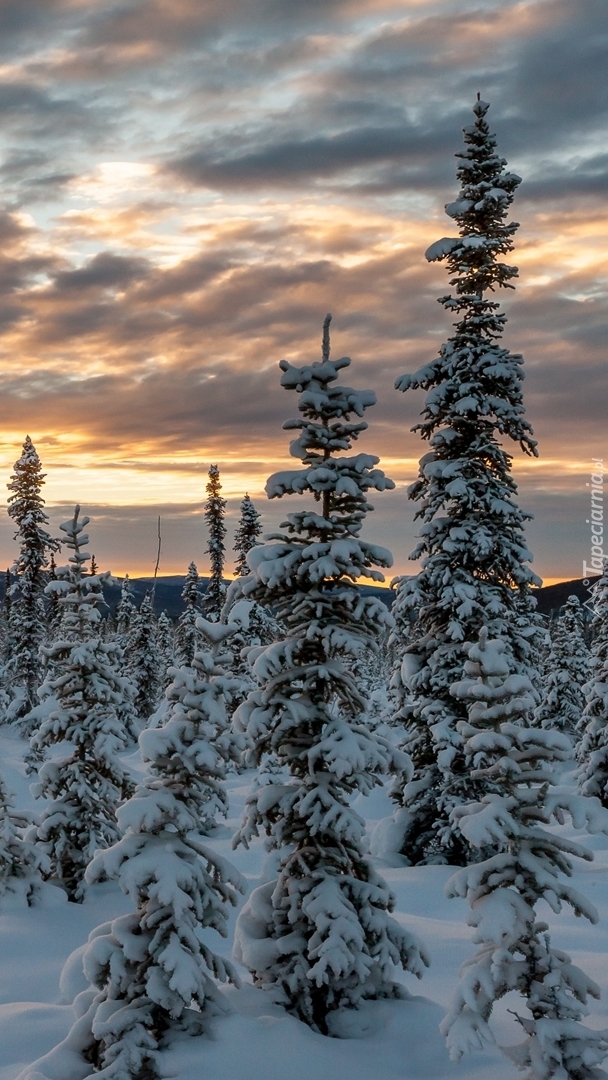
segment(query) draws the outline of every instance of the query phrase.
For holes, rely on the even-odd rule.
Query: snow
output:
[[[438,1027],[457,984],[459,967],[471,951],[471,929],[466,925],[467,905],[463,899],[446,899],[444,888],[454,869],[446,866],[391,866],[379,859],[376,865],[396,898],[395,919],[427,944],[432,961],[420,984],[410,975],[401,978],[411,998],[367,1003],[341,1017],[333,1039],[317,1034],[251,985],[247,972],[241,970],[242,989],[221,988],[231,1013],[211,1021],[207,1033],[194,1037],[178,1035],[161,1055],[162,1074],[181,1080],[200,1080],[201,1072],[213,1080],[385,1080],[515,1080],[516,1068],[493,1046],[451,1063]],[[69,903],[58,889],[48,884],[40,906],[0,912],[0,1080],[13,1080],[36,1062],[63,1040],[75,1020],[70,998],[86,988],[80,960],[88,934],[103,922],[129,912],[130,904],[113,881],[91,886],[82,904]],[[597,1030],[608,1025],[608,839],[600,834],[584,841],[595,850],[595,862],[577,866],[571,884],[597,906],[601,921],[597,928],[565,911],[558,917],[543,909],[555,942],[601,986],[602,999],[592,1003],[587,1025]],[[243,807],[253,785],[253,771],[229,777],[230,815],[226,832],[205,840],[209,847],[235,864],[252,890],[276,874],[261,841],[253,840],[248,849],[230,850],[232,830],[239,825]],[[4,728],[0,732],[0,756],[6,784],[20,808],[33,809],[22,760],[27,745]],[[357,795],[352,808],[365,819],[368,835],[391,813],[385,789],[376,788],[368,797]],[[39,1070],[54,1080],[78,1080],[86,1074],[72,1052],[63,1047]],[[515,1005],[507,995],[496,1009],[492,1023],[497,1039],[515,1044],[521,1037],[508,1010]],[[210,930],[208,940],[215,952],[230,958],[237,913],[231,915],[228,941]],[[567,839],[579,838],[569,825],[560,830]],[[134,760],[131,753],[122,762]]]
[[[452,238],[444,237],[429,246],[425,252],[425,257],[429,262],[441,260],[451,253],[453,250],[459,246],[461,242],[460,238]]]

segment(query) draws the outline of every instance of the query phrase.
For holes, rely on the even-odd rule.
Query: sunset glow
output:
[[[281,427],[296,405],[279,387],[278,360],[316,359],[323,316],[333,311],[333,354],[351,356],[353,385],[373,387],[379,398],[361,447],[379,455],[398,488],[380,499],[369,529],[395,552],[395,570],[406,573],[417,529],[406,493],[425,448],[410,430],[421,406],[421,396],[395,394],[394,377],[432,358],[451,330],[435,298],[448,291],[444,269],[425,263],[424,249],[453,228],[442,206],[456,195],[455,158],[477,89],[492,103],[489,117],[509,166],[525,178],[514,207],[520,224],[513,261],[521,268],[516,293],[505,295],[508,347],[526,357],[525,405],[541,447],[538,462],[513,454],[522,505],[536,515],[528,533],[537,571],[549,581],[578,576],[586,553],[585,488],[591,455],[604,456],[606,284],[608,280],[604,76],[592,44],[601,5],[563,0],[489,1],[480,5],[424,0],[332,0],[319,4],[156,0],[122,7],[96,0],[29,4],[27,22],[8,4],[0,67],[2,177],[0,355],[2,376],[0,462],[6,480],[29,432],[47,471],[46,499],[54,526],[76,501],[89,513],[96,559],[118,572],[150,572],[154,547],[153,522],[160,513],[164,523],[163,573],[181,573],[192,557],[206,570],[201,509],[207,468],[218,462],[233,524],[242,495],[248,491],[272,529],[289,508],[267,504],[263,490],[268,473],[286,466],[290,436]],[[0,561],[14,557],[9,521],[0,525]]]

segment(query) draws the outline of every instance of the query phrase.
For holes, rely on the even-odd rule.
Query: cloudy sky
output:
[[[47,505],[55,525],[77,500],[90,515],[92,548],[103,567],[147,573],[154,568],[157,514],[163,517],[163,573],[180,573],[192,557],[206,569],[202,502],[209,463],[219,463],[232,522],[245,490],[255,499],[268,527],[276,526],[288,506],[266,502],[263,490],[267,473],[286,466],[288,437],[281,423],[296,410],[296,396],[279,388],[279,359],[317,360],[323,316],[331,310],[334,355],[351,355],[350,384],[374,388],[378,397],[362,447],[378,454],[398,488],[378,498],[366,534],[393,549],[397,571],[406,572],[416,530],[406,492],[424,448],[409,430],[421,406],[420,396],[393,391],[394,377],[432,358],[451,328],[435,298],[446,290],[445,269],[424,263],[425,247],[452,229],[442,206],[455,196],[455,154],[477,92],[493,104],[488,117],[511,168],[525,178],[516,200],[518,288],[508,299],[508,346],[526,357],[526,406],[542,451],[537,463],[513,454],[522,505],[536,515],[528,533],[537,571],[548,580],[580,576],[588,548],[587,503],[591,455],[608,459],[606,346],[608,249],[608,8],[602,0],[119,0],[0,0],[0,394],[2,486],[29,432],[47,469]],[[3,513],[0,525],[0,566],[13,558],[10,523]]]

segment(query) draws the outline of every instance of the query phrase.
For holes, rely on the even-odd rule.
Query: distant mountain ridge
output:
[[[589,599],[589,589],[599,578],[589,579],[589,586],[585,586],[582,579],[575,579],[565,582],[560,582],[534,591],[538,604],[537,611],[548,616],[557,613],[570,595],[576,595],[583,603]],[[158,576],[156,583],[154,609],[157,614],[164,610],[170,618],[177,619],[184,609],[181,593],[186,578],[182,575]],[[134,601],[138,607],[146,593],[152,589],[154,582],[153,577],[130,578]],[[368,585],[364,585],[360,587],[363,594],[376,596],[390,609],[395,595],[391,589]],[[115,578],[116,584],[105,587],[104,594],[110,611],[113,615],[120,600],[121,589],[120,584],[123,579]],[[5,574],[0,572],[0,600],[4,597]],[[202,595],[206,590],[209,578],[200,577],[200,590]]]

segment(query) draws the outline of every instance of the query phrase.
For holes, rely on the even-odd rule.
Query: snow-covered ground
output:
[[[495,1049],[454,1063],[450,1061],[437,1027],[456,985],[459,966],[473,951],[465,901],[445,899],[444,886],[452,871],[446,867],[404,867],[379,866],[397,898],[395,916],[423,939],[431,954],[431,966],[421,983],[408,976],[402,977],[411,997],[404,1001],[371,1003],[344,1018],[341,1039],[322,1037],[269,1002],[266,994],[253,988],[247,972],[242,972],[243,988],[225,990],[232,1012],[211,1022],[208,1034],[194,1038],[178,1037],[164,1054],[163,1074],[185,1080],[297,1080],[395,1080],[449,1078],[456,1080],[505,1080],[516,1075],[515,1067]],[[130,909],[115,882],[92,886],[83,905],[68,903],[63,893],[47,885],[42,906],[10,909],[5,899],[0,910],[0,1080],[13,1080],[22,1069],[49,1051],[64,1038],[74,1019],[70,998],[85,986],[76,955],[63,971],[66,959],[86,941],[88,933],[100,923]],[[602,987],[602,1001],[593,1004],[588,1023],[595,1028],[608,1027],[608,837],[595,836],[584,841],[595,851],[595,862],[577,868],[574,884],[598,907],[601,922],[595,927],[565,912],[559,917],[545,911],[556,947],[563,948]],[[261,840],[249,850],[231,851],[231,834],[239,819],[254,774],[230,776],[230,821],[212,846],[235,863],[252,888],[273,870]],[[22,761],[25,744],[5,728],[0,734],[0,767],[17,806],[34,808]],[[384,790],[354,804],[371,828],[392,811]],[[520,1030],[508,1011],[518,1000],[505,999],[497,1010],[494,1027],[500,1041],[521,1042]],[[211,931],[209,939],[215,951],[229,955],[232,944]],[[137,770],[137,755],[128,762]]]

